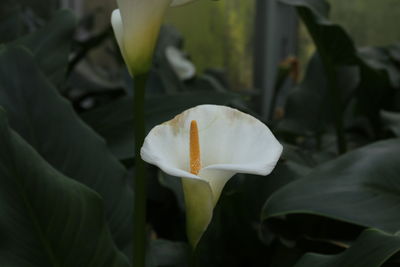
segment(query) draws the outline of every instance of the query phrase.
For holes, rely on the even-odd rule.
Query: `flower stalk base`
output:
[[[134,189],[134,213],[133,236],[133,266],[138,267],[145,267],[146,247],[146,190],[147,192],[146,183],[146,166],[140,155],[140,149],[143,143],[145,136],[144,101],[145,103],[145,91],[147,76],[147,75],[142,75],[134,77],[134,124],[135,146],[135,154],[134,177],[133,183]]]

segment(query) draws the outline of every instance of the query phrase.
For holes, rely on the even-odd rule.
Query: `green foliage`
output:
[[[262,217],[265,221],[268,217],[279,216],[294,213],[308,213],[326,216],[366,227],[371,227],[394,233],[400,229],[398,214],[396,210],[400,197],[399,184],[397,173],[400,165],[398,154],[400,139],[392,139],[371,144],[348,153],[334,160],[328,162],[316,168],[302,179],[292,183],[281,190],[268,200],[264,208]]]
[[[2,147],[0,155],[0,199],[2,214],[0,221],[1,229],[0,265],[5,266],[35,266],[39,267],[70,266],[112,266],[118,267],[129,266],[128,262],[124,256],[116,249],[104,218],[104,210],[102,200],[99,195],[85,186],[63,175],[46,162],[31,146],[9,127],[5,111],[0,109],[0,137],[2,141]]]
[[[358,266],[371,267],[380,266],[390,257],[400,250],[400,237],[396,235],[389,235],[383,232],[376,230],[365,230],[348,250],[338,255],[331,255],[307,254],[303,257],[300,260],[295,266],[298,267],[306,267],[311,266],[320,267],[337,267],[335,266],[348,267]]]
[[[0,105],[7,111],[11,126],[47,160],[51,165],[64,174],[96,190],[105,200],[106,216],[110,225],[111,231],[118,245],[123,249],[129,242],[129,237],[125,234],[130,232],[130,225],[132,193],[127,186],[126,177],[126,171],[118,161],[109,154],[104,142],[90,129],[80,121],[68,103],[58,95],[57,91],[36,66],[33,58],[26,49],[12,46],[2,51],[0,55]]]
[[[306,171],[301,177],[273,193],[266,202],[262,212],[263,227],[266,232],[273,231],[281,244],[290,244],[285,253],[297,254],[297,259],[285,266],[380,266],[398,251],[398,238],[395,234],[400,230],[396,211],[398,200],[396,194],[399,139],[380,140],[398,134],[398,112],[399,67],[397,60],[398,46],[356,48],[351,38],[341,26],[328,20],[329,8],[328,2],[316,0],[281,0],[285,3],[296,7],[318,50],[310,61],[303,81],[288,95],[285,116],[280,122],[277,128],[285,139],[296,147],[306,149],[305,157],[310,159],[305,161],[291,153],[283,155],[289,162],[296,160],[297,164],[306,167]],[[368,230],[360,235],[362,229],[371,227],[379,230]],[[344,153],[343,147],[349,147],[351,151]],[[345,154],[338,157],[337,152]],[[303,252],[309,252],[302,257]],[[338,149],[334,148],[336,142]]]
[[[307,71],[303,80],[293,91],[287,100],[286,105],[286,117],[279,126],[280,131],[287,131],[302,135],[319,134],[323,133],[326,129],[328,125],[332,124],[334,117],[334,105],[347,106],[350,97],[359,83],[359,74],[357,68],[353,67],[340,67],[335,72],[337,82],[343,86],[339,86],[343,96],[338,103],[332,103],[331,99],[332,97],[329,90],[328,83],[323,64],[319,54],[315,54],[311,59],[308,66]]]
[[[72,38],[77,23],[74,14],[69,10],[60,10],[54,14],[53,19],[43,27],[37,31],[17,40],[13,43],[22,45],[28,48],[34,55],[36,61],[50,80],[52,82],[56,85],[61,85],[65,78],[67,69],[69,52],[71,48]]]
[[[341,0],[329,0],[332,6],[332,12],[331,16],[332,20],[341,24],[348,30],[356,44],[359,46],[376,45],[383,46],[399,41],[400,37],[396,24],[398,20],[398,9],[400,6],[399,2],[395,0],[384,0],[380,1],[370,0],[355,0],[351,1]]]

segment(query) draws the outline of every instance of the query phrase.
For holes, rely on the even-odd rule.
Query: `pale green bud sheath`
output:
[[[163,19],[166,12],[169,6],[176,6],[185,4],[194,0],[117,0],[119,9],[114,10],[111,17],[111,22],[120,50],[131,76],[135,76],[144,74],[148,72],[151,66],[154,51]]]

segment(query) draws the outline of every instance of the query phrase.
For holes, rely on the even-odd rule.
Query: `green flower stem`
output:
[[[328,82],[328,86],[330,90],[332,98],[332,102],[334,110],[334,120],[337,139],[337,146],[339,154],[343,154],[347,152],[347,143],[345,134],[342,103],[341,99],[340,90],[337,85],[337,80],[334,67],[332,63],[325,61],[325,67],[327,75]]]
[[[193,248],[190,255],[189,259],[189,263],[188,266],[191,267],[196,267],[200,266],[198,264],[198,252],[196,248]]]
[[[134,76],[134,125],[135,147],[135,152],[134,179],[133,183],[134,187],[134,203],[133,240],[133,267],[145,267],[146,247],[146,169],[145,162],[141,159],[140,152],[145,136],[145,127],[144,108],[147,74]]]

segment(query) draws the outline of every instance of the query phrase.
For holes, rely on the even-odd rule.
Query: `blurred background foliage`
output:
[[[186,49],[200,72],[211,66],[228,70],[227,73],[229,80],[236,90],[250,88],[252,83],[252,77],[253,57],[252,53],[253,43],[252,44],[255,1],[253,0],[244,1],[236,0],[214,2],[206,1],[200,1],[180,8],[170,9],[166,19],[166,23],[173,25],[183,34]]]
[[[331,0],[332,10],[331,17],[333,22],[339,23],[345,27],[354,40],[357,46],[363,46],[372,45],[381,46],[391,44],[400,40],[400,33],[397,29],[396,24],[398,20],[398,11],[400,7],[400,2],[393,0],[384,0],[380,1],[368,0],[355,0],[350,2],[343,0]]]
[[[355,0],[351,1],[341,0],[329,0],[331,7],[331,12],[330,17],[332,21],[341,25],[349,32],[357,46],[361,47],[373,45],[376,46],[383,46],[398,42],[400,39],[400,33],[396,25],[398,20],[398,11],[400,8],[400,2],[395,0],[382,0],[378,1],[372,0]],[[303,71],[306,63],[316,49],[304,25],[301,22],[299,29],[299,57],[302,64]]]

